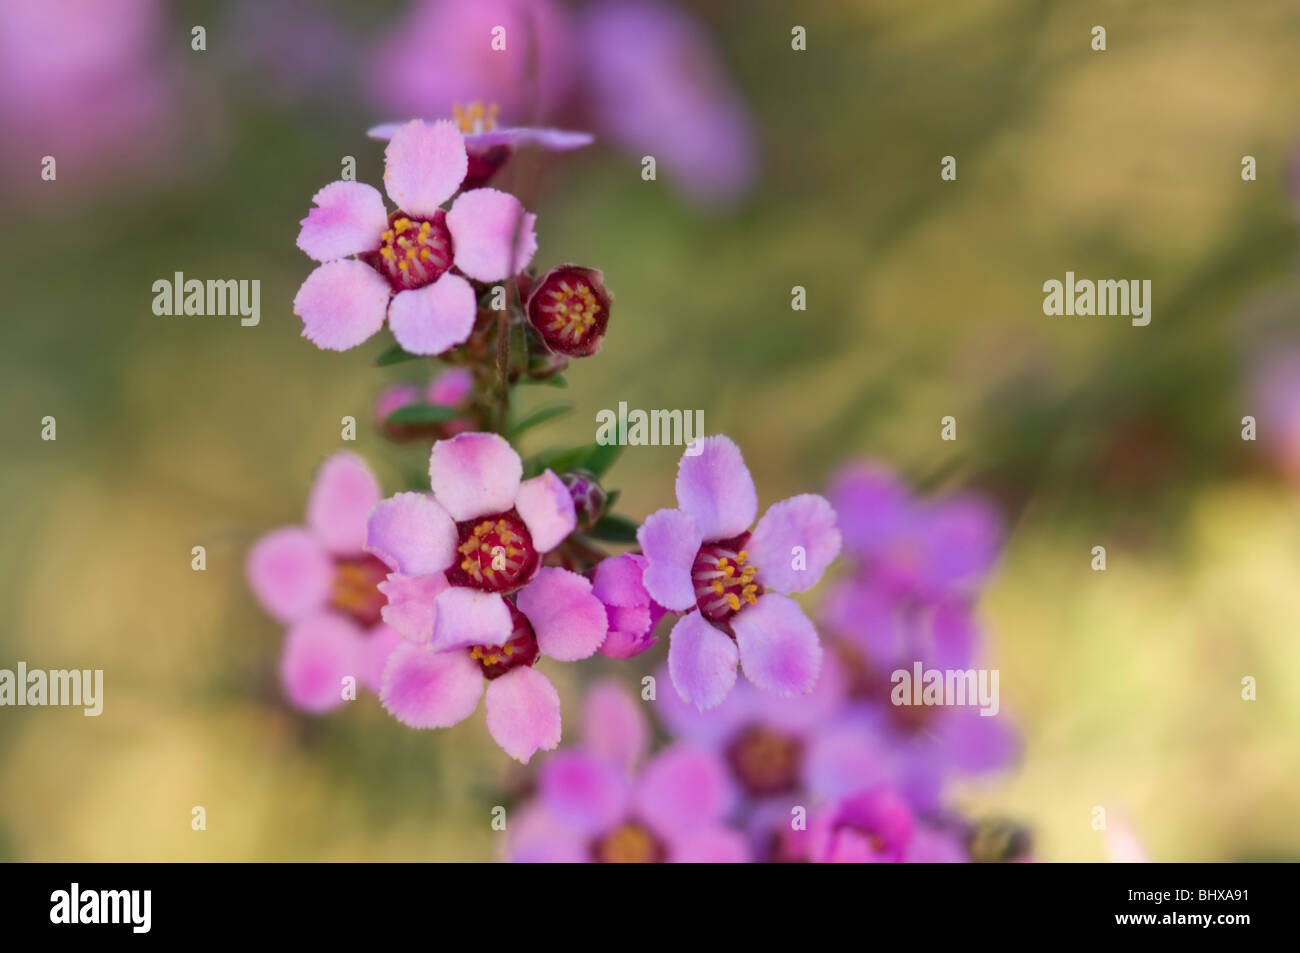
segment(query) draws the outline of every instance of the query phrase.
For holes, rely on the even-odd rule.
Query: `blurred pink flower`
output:
[[[349,675],[377,694],[386,657],[401,639],[396,631],[380,621],[384,597],[377,587],[387,573],[383,564],[364,552],[366,516],[382,495],[378,481],[362,459],[349,453],[338,453],[326,460],[318,472],[308,499],[306,525],[277,529],[263,536],[249,552],[246,569],[249,586],[266,612],[289,626],[280,663],[282,683],[291,702],[304,710],[321,713],[343,703],[341,679]]]

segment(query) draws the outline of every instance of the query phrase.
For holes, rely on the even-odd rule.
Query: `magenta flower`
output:
[[[935,501],[918,502],[887,467],[869,462],[847,466],[833,479],[829,496],[838,516],[846,551],[860,567],[872,575],[876,585],[894,595],[929,600],[952,594],[968,595],[985,580],[999,556],[1002,540],[1001,522],[995,510],[979,496],[961,495]]]
[[[385,188],[399,210],[388,216],[379,191],[362,183],[336,180],[313,196],[315,206],[303,221],[297,246],[322,264],[310,274],[295,297],[294,309],[304,322],[304,336],[325,350],[348,350],[376,334],[386,321],[399,344],[411,354],[438,355],[468,339],[477,314],[477,295],[469,280],[492,283],[509,277],[528,264],[536,250],[535,216],[526,212],[515,197],[490,188],[464,191],[446,213],[440,207],[457,191],[467,172],[468,160],[463,134],[449,121],[428,126],[417,120],[399,128],[386,149]]]
[[[549,680],[534,667],[542,654],[559,661],[574,661],[594,655],[606,637],[606,612],[585,577],[560,568],[540,568],[543,555],[560,544],[575,527],[574,505],[563,482],[549,470],[534,479],[522,480],[522,460],[502,437],[486,433],[468,433],[434,444],[430,465],[432,495],[403,492],[376,505],[369,518],[365,547],[394,571],[380,587],[389,599],[382,616],[408,640],[393,653],[384,672],[381,699],[392,715],[413,728],[436,728],[454,725],[475,711],[485,681],[488,732],[508,754],[526,763],[537,750],[550,750],[560,743],[560,697]]]
[[[639,654],[654,646],[658,640],[652,633],[666,611],[651,598],[643,583],[643,575],[647,560],[642,556],[634,554],[624,554],[604,559],[593,571],[593,593],[604,605],[608,621],[608,635],[598,651],[609,658],[628,658]]]
[[[750,854],[742,836],[724,823],[735,799],[721,762],[706,752],[679,744],[661,751],[638,770],[646,746],[647,728],[637,702],[614,682],[593,686],[583,706],[583,747],[555,754],[540,770],[537,800],[522,808],[522,817],[512,822],[509,855],[515,862],[745,862]]]
[[[796,602],[784,594],[809,590],[838,554],[841,542],[834,511],[823,497],[805,494],[774,503],[750,531],[758,510],[753,480],[736,445],[723,435],[700,440],[681,460],[676,483],[677,509],[661,509],[646,519],[637,536],[648,562],[643,576],[645,587],[654,600],[672,611],[685,612],[670,632],[669,669],[680,697],[703,710],[717,706],[733,687],[738,663],[753,684],[779,695],[808,693],[815,684],[822,655],[816,631]]]
[[[964,846],[962,830],[916,817],[903,799],[887,787],[875,787],[841,799],[829,806],[814,818],[805,834],[788,840],[786,846],[794,856],[786,858],[822,863],[962,863],[971,860]]]
[[[309,495],[306,526],[285,527],[266,534],[252,548],[247,559],[247,577],[252,592],[270,615],[289,626],[280,663],[281,680],[292,704],[310,712],[323,712],[342,704],[341,680],[349,675],[378,694],[384,663],[401,638],[396,631],[380,621],[384,598],[378,587],[385,575],[385,565],[364,552],[366,516],[381,496],[380,485],[363,460],[351,453],[337,453],[321,466]]]

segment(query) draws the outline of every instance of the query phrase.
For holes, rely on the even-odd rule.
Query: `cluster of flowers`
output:
[[[1000,525],[992,509],[972,496],[921,503],[883,467],[860,463],[844,469],[831,486],[850,565],[832,585],[822,616],[828,647],[810,695],[779,698],[742,683],[715,709],[702,712],[674,691],[642,693],[671,741],[646,763],[649,732],[641,704],[617,684],[601,682],[586,695],[582,744],[562,751],[541,766],[535,793],[518,812],[507,854],[514,861],[601,861],[952,862],[1024,859],[1029,848],[1024,831],[1002,822],[971,823],[944,804],[947,781],[1009,766],[1017,746],[1003,715],[986,719],[970,708],[912,708],[891,706],[888,672],[899,665],[969,666],[981,650],[971,604],[999,552]]]
[[[392,440],[430,443],[428,482],[385,498],[374,474],[358,456],[340,452],[323,463],[309,496],[305,526],[278,529],[257,542],[247,560],[251,588],[269,612],[288,626],[280,672],[288,699],[306,711],[327,712],[367,687],[399,722],[420,730],[448,727],[469,718],[483,700],[489,734],[508,755],[524,763],[561,743],[561,701],[545,670],[554,662],[636,657],[657,645],[660,623],[671,614],[666,660],[649,697],[674,742],[646,762],[648,727],[635,702],[604,684],[588,696],[584,745],[545,762],[535,798],[509,836],[515,859],[680,860],[913,860],[970,858],[970,829],[943,810],[942,795],[949,776],[1005,765],[1014,747],[1003,725],[967,709],[899,709],[889,704],[888,672],[903,664],[966,667],[980,649],[971,603],[999,551],[999,522],[977,499],[918,503],[886,470],[860,465],[839,475],[828,498],[806,493],[773,503],[760,517],[756,486],[737,445],[723,435],[701,438],[680,458],[675,504],[634,523],[609,512],[616,497],[599,483],[611,459],[596,445],[522,459],[510,440],[522,428],[508,410],[516,386],[557,376],[569,361],[598,354],[609,327],[612,299],[600,271],[572,264],[535,272],[536,219],[514,195],[487,186],[521,146],[572,149],[591,137],[557,129],[497,128],[492,111],[472,106],[448,120],[376,128],[371,134],[388,139],[384,183],[394,211],[370,185],[340,180],[319,190],[297,245],[318,263],[294,299],[305,337],[325,350],[350,350],[388,326],[397,343],[381,364],[431,355],[447,366],[427,386],[395,385],[376,401],[376,424]],[[844,547],[852,561],[825,601],[822,637],[792,595],[813,589]]]

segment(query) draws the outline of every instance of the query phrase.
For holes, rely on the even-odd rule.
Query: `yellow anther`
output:
[[[412,225],[411,221],[404,217],[394,221],[393,226],[397,234],[401,234],[413,226]]]
[[[738,611],[740,608],[740,600],[734,593],[726,595],[726,600],[728,604],[733,611]]]
[[[388,246],[384,246],[379,250],[382,257],[390,261],[395,260],[396,256],[392,247]]]
[[[409,262],[402,259],[398,264],[399,269],[404,271],[409,269]]]
[[[722,582],[715,580],[712,585],[716,594],[721,595],[723,594],[725,588]]]

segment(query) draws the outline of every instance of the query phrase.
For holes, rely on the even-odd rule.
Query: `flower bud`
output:
[[[609,321],[611,300],[600,271],[573,265],[564,265],[553,269],[535,283],[527,299],[526,312],[532,327],[552,351],[571,357],[591,356],[599,351]]]
[[[608,498],[606,492],[591,474],[582,470],[576,470],[564,474],[561,479],[568,488],[573,500],[578,529],[590,530],[603,514]]]

